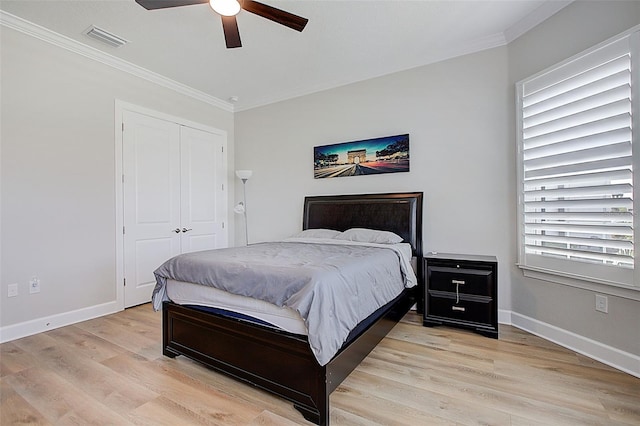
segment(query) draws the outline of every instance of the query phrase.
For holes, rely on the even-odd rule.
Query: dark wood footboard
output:
[[[414,303],[413,291],[407,290],[366,329],[353,339],[326,366],[320,366],[312,353],[306,338],[238,320],[166,302],[163,307],[163,354],[170,357],[184,355],[216,370],[266,390],[291,401],[307,420],[320,425],[326,425],[329,421],[329,394],[346,378],[402,317]]]

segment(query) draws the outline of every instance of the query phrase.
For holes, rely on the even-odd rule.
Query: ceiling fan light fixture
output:
[[[233,16],[237,15],[240,11],[241,7],[240,3],[236,0],[210,0],[209,2],[212,9],[217,13],[223,16]]]

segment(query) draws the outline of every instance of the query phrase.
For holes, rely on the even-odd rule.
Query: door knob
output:
[[[175,229],[171,231],[177,233],[179,233],[182,231],[178,228]]]
[[[182,228],[182,232],[185,233],[192,230],[192,228],[186,229],[187,228]]]

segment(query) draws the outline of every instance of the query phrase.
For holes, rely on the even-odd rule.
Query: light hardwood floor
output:
[[[440,425],[490,424],[496,425],[640,425],[640,380],[512,327],[500,325],[500,340],[485,338],[469,332],[443,327],[423,328],[416,313],[409,313],[330,397],[332,425]],[[123,312],[6,343],[0,345],[0,422],[3,426],[24,424],[171,425],[211,424],[218,425],[285,425],[308,424],[290,403],[219,374],[183,357],[169,359],[161,355],[161,316],[147,304]]]

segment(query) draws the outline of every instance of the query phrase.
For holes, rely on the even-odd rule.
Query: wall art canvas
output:
[[[387,173],[408,172],[410,168],[409,143],[409,134],[390,136],[364,140],[340,143],[329,145],[314,147],[314,179]]]

